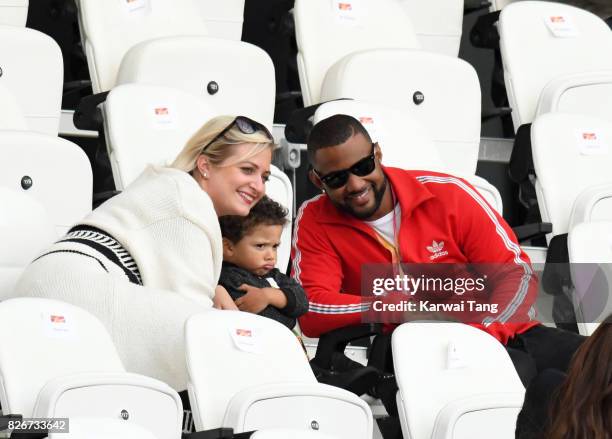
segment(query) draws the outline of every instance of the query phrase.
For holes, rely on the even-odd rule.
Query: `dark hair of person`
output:
[[[557,392],[557,397],[551,407],[551,425],[545,437],[549,439],[612,439],[612,315],[609,315],[599,326],[590,337],[588,337],[575,353],[570,364],[567,377]]]
[[[343,143],[356,133],[360,133],[371,143],[370,136],[365,128],[358,120],[351,116],[342,114],[337,114],[318,122],[312,129],[309,134],[307,142],[307,152],[309,161],[312,166],[313,162],[314,156],[319,149],[338,145]]]
[[[219,217],[222,236],[228,239],[233,243],[237,243],[255,227],[259,225],[285,225],[287,221],[288,210],[273,200],[265,196],[253,206],[247,216],[238,216],[232,215]]]

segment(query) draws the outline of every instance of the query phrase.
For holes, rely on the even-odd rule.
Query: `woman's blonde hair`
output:
[[[264,131],[259,130],[251,134],[245,134],[235,125],[212,143],[203,151],[204,147],[235,120],[235,116],[217,116],[207,122],[190,138],[174,161],[170,166],[190,173],[196,168],[197,158],[201,155],[206,156],[211,164],[217,166],[226,165],[245,160],[256,155],[267,148],[273,148],[277,147]],[[226,162],[235,152],[235,145],[244,143],[253,144],[252,148],[244,155],[228,163]]]

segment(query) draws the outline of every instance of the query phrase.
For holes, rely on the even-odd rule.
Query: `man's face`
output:
[[[349,172],[346,184],[338,188],[332,188],[321,181],[319,177],[323,177],[337,171],[347,170],[361,160],[368,157],[372,152],[372,145],[361,133],[356,133],[340,145],[322,148],[316,151],[313,166],[316,172],[311,172],[311,181],[318,187],[324,189],[330,200],[336,207],[361,220],[367,220],[376,214],[380,207],[387,185],[387,180],[380,166],[381,154],[379,147],[375,146],[374,150],[375,158],[375,168],[370,174],[359,176]]]

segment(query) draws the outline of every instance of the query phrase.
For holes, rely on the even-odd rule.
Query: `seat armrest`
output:
[[[540,237],[544,237],[547,233],[552,233],[553,227],[551,223],[543,222],[541,223],[537,223],[527,224],[519,226],[513,227],[513,230],[519,242]]]
[[[214,428],[216,429],[205,430],[197,432],[182,435],[182,439],[236,439],[232,428]],[[242,436],[246,438],[249,437],[252,432],[248,432],[249,436]],[[242,434],[247,434],[246,432]]]
[[[338,352],[343,353],[346,348],[347,344],[351,341],[373,335],[378,335],[382,333],[382,325],[370,323],[372,324],[366,324],[341,328],[331,331],[322,335],[319,339],[315,356],[311,361],[321,368],[330,370],[332,364],[333,352]]]
[[[479,16],[471,30],[469,35],[471,43],[476,47],[480,48],[497,49],[499,48],[499,34],[495,23],[499,21],[500,10]]]
[[[102,131],[103,123],[102,113],[98,107],[98,105],[105,101],[109,92],[104,92],[84,97],[79,103],[73,116],[73,122],[76,127],[82,130]]]
[[[481,115],[481,122],[483,122],[499,117],[507,116],[511,115],[512,111],[511,107],[496,107],[492,108],[483,109]]]

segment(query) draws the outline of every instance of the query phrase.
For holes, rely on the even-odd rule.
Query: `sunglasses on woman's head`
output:
[[[253,134],[259,131],[264,132],[270,141],[273,142],[273,137],[269,130],[262,124],[247,117],[243,116],[238,116],[233,119],[231,123],[226,127],[202,148],[203,153],[209,146],[222,137],[233,127],[235,126],[244,134]]]
[[[376,166],[374,149],[376,144],[372,142],[372,150],[370,154],[357,162],[347,169],[335,171],[322,176],[317,170],[313,168],[313,171],[325,185],[332,189],[337,189],[343,187],[347,183],[350,173],[360,177],[363,177],[372,173]]]

